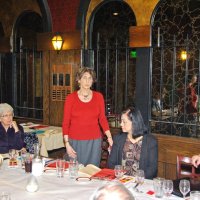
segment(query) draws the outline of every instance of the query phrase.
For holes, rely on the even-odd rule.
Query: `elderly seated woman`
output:
[[[13,149],[20,150],[24,147],[24,133],[23,128],[14,121],[13,122],[13,118],[14,112],[13,114],[13,109],[9,104],[5,103],[1,103],[0,106],[0,153],[8,153],[9,151],[9,149]]]
[[[113,144],[111,152],[108,159],[108,167],[113,168],[117,165],[121,165],[125,167],[126,173],[127,175],[131,175],[135,176],[138,169],[144,170],[145,178],[152,179],[157,176],[157,172],[158,150],[158,146],[156,138],[151,134],[148,133],[147,129],[144,124],[142,116],[139,110],[134,107],[130,107],[122,112],[121,119],[121,124],[122,132],[119,133],[113,136]]]

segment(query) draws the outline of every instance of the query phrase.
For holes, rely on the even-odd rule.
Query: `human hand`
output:
[[[74,158],[77,157],[77,153],[76,152],[69,143],[70,142],[66,143],[66,150],[69,156],[70,157]]]
[[[110,147],[112,147],[113,143],[113,141],[112,137],[108,137],[107,141],[108,141]]]
[[[194,155],[192,158],[192,163],[197,169],[198,165],[200,165],[200,155]]]
[[[10,125],[10,129],[11,128],[13,127],[15,131],[15,133],[19,131],[19,129],[17,125],[16,121],[12,121]]]

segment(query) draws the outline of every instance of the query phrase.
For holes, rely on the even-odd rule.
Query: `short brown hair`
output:
[[[81,67],[77,73],[76,76],[76,80],[77,82],[82,78],[83,74],[87,72],[92,76],[93,82],[96,82],[96,72],[91,68],[85,67]]]

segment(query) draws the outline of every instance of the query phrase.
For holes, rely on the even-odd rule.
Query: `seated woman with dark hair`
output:
[[[144,170],[145,178],[152,179],[157,176],[158,147],[157,141],[153,135],[149,134],[144,124],[142,116],[139,110],[133,107],[129,107],[129,108],[123,111],[121,117],[121,124],[122,132],[117,134],[113,138],[113,144],[111,152],[108,159],[108,167],[113,168],[117,165],[123,165],[127,171],[126,175],[132,175],[134,176],[137,170],[140,169]]]
[[[9,104],[5,103],[1,103],[0,106],[0,153],[8,153],[9,151],[9,149],[13,149],[20,150],[24,147],[24,133],[23,128],[14,121],[13,120],[13,109]]]

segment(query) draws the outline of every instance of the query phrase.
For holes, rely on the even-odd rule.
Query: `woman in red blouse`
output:
[[[108,138],[109,145],[112,146],[113,142],[109,127],[105,113],[105,108],[104,99],[101,93],[91,90],[91,86],[96,80],[96,76],[95,71],[89,68],[84,67],[79,70],[77,74],[76,79],[79,85],[79,90],[74,92],[67,96],[65,103],[64,110],[63,125],[62,125],[65,144],[66,144],[66,151],[70,157],[77,157],[79,162],[85,165],[89,164],[93,164],[99,167],[101,155],[101,144],[102,138],[101,133],[100,126]]]

